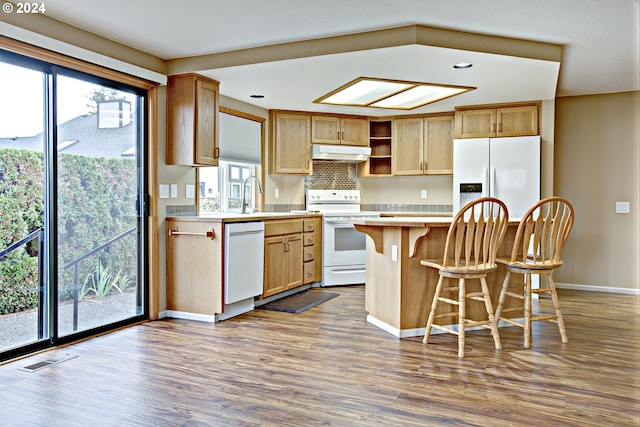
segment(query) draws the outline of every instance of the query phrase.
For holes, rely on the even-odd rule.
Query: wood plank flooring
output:
[[[495,350],[488,330],[467,332],[466,358],[458,360],[455,335],[433,335],[429,346],[422,345],[421,337],[398,339],[366,322],[363,286],[333,288],[340,296],[298,315],[258,310],[214,325],[184,320],[166,320],[144,323],[0,366],[0,426],[457,426],[640,426],[639,296],[559,290],[570,343],[562,345],[556,325],[539,322],[534,324],[532,349],[523,350],[521,328],[500,328],[503,350]],[[62,353],[77,357],[36,372],[26,372],[19,369]],[[542,300],[539,304],[550,307],[550,301]]]

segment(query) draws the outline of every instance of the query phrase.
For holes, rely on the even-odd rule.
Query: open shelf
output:
[[[392,141],[391,136],[392,123],[390,120],[376,121],[371,120],[370,123],[370,138],[369,142],[371,149],[371,155],[368,161],[368,167],[367,174],[370,176],[391,175],[391,167],[392,161],[391,153]]]

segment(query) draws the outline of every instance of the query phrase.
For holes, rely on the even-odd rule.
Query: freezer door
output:
[[[472,138],[468,139],[455,139],[453,145],[453,213],[457,213],[464,204],[472,199],[484,196],[489,195],[488,181],[489,171],[489,138]],[[465,193],[460,191],[461,186],[469,188],[468,184],[482,184],[481,192]]]
[[[519,220],[529,207],[540,199],[541,161],[540,136],[528,136],[526,137],[515,137],[495,138],[490,140],[490,170],[489,174],[491,190],[489,194],[504,201],[507,206],[510,220]]]

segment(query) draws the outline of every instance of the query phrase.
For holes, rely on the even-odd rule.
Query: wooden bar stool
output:
[[[503,202],[492,197],[484,197],[468,203],[454,217],[448,231],[442,260],[421,260],[422,265],[439,270],[439,276],[426,327],[426,332],[423,342],[427,345],[432,327],[458,336],[458,357],[464,357],[465,335],[465,328],[480,326],[491,329],[496,349],[501,349],[501,345],[486,278],[487,273],[494,271],[497,267],[495,260],[497,252],[506,231],[508,220],[508,211]],[[466,299],[484,302],[488,319],[475,320],[466,317]],[[466,289],[468,279],[479,279],[481,290],[471,292]],[[456,310],[436,315],[437,308],[441,302],[458,308]],[[449,322],[458,315],[458,331],[452,328],[450,323],[438,321],[438,319],[449,319]],[[444,287],[445,278],[457,279],[457,286]],[[441,293],[457,292],[457,297],[443,297]]]
[[[524,328],[524,348],[531,348],[531,322],[542,320],[557,323],[563,344],[568,342],[565,326],[560,307],[553,277],[553,270],[562,266],[561,254],[574,222],[574,210],[570,202],[560,197],[550,197],[539,201],[526,212],[519,225],[516,234],[510,259],[497,259],[496,261],[506,265],[507,270],[496,311],[496,319]],[[555,314],[537,314],[532,312],[532,294],[550,294],[555,308]],[[502,309],[506,297],[516,298],[524,300],[524,306],[508,309]],[[514,319],[502,317],[503,313],[517,310],[524,310],[524,321],[520,322]],[[511,272],[525,275],[523,283],[509,284]],[[531,278],[534,274],[540,276],[540,288],[532,289]],[[542,275],[547,277],[547,287],[542,287]]]

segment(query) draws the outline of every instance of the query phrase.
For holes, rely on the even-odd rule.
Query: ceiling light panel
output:
[[[474,87],[464,87],[415,82],[389,80],[360,77],[314,101],[316,103],[332,104],[337,105],[367,107],[408,110],[475,89]]]

